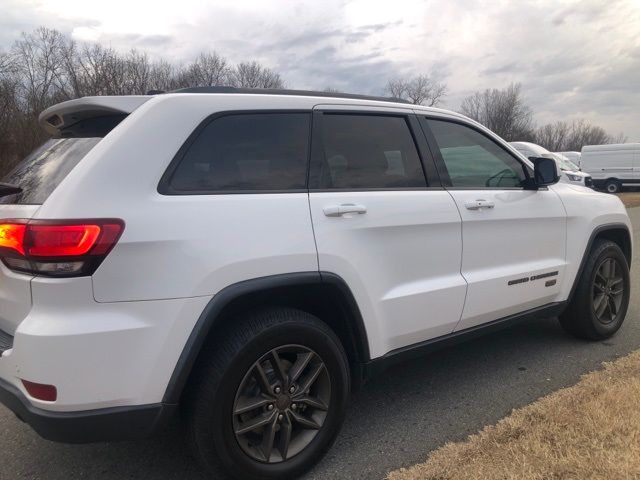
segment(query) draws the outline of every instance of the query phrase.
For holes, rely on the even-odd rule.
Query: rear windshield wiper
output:
[[[21,193],[22,192],[22,188],[11,184],[5,183],[0,183],[0,197]]]

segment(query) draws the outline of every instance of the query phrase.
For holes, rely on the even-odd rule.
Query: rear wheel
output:
[[[621,327],[627,311],[630,294],[629,269],[626,258],[618,245],[610,241],[597,240],[589,255],[582,273],[577,285],[576,290],[570,305],[560,318],[562,326],[569,332],[579,337],[594,340],[600,340],[610,337]]]
[[[221,341],[212,343],[197,371],[189,402],[189,427],[196,454],[213,473],[221,468],[233,477],[244,479],[289,478],[300,474],[317,462],[334,441],[343,420],[350,385],[347,359],[339,340],[323,322],[305,312],[289,309],[268,309],[247,316],[233,323],[235,327],[218,335]]]
[[[607,192],[612,194],[619,193],[622,189],[622,187],[621,182],[615,179],[610,179],[605,182],[605,183],[604,187]]]

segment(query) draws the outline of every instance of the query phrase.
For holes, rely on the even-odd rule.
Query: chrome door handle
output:
[[[470,210],[479,210],[484,208],[491,209],[495,206],[494,202],[482,199],[477,199],[479,200],[465,202],[465,207]]]
[[[343,215],[352,213],[361,214],[366,214],[367,210],[366,206],[357,204],[343,204],[339,205],[333,205],[324,207],[323,210],[324,214],[329,217],[338,217]]]

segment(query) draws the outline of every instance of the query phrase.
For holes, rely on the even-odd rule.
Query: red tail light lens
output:
[[[23,385],[31,397],[44,401],[48,401],[53,402],[57,400],[57,389],[54,385],[41,384],[24,380],[22,380]]]
[[[72,276],[91,275],[113,247],[124,229],[124,223],[120,220],[109,219],[104,220],[70,221],[0,221],[0,255],[5,265],[14,270],[49,276]]]
[[[2,223],[0,226],[0,247],[9,249],[10,250],[14,250],[20,254],[24,255],[25,253],[23,245],[26,228],[25,224]]]

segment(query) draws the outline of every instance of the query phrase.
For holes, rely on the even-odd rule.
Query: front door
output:
[[[523,186],[530,168],[489,133],[469,124],[434,118],[422,119],[422,123],[441,171],[441,175],[461,214],[463,225],[463,255],[461,272],[469,285],[462,317],[456,330],[461,330],[548,304],[553,302],[559,293],[565,268],[566,215],[562,202],[552,188],[527,189]]]

